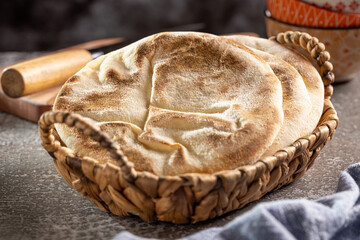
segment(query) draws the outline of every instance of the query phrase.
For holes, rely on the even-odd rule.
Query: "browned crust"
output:
[[[85,113],[87,117],[91,117],[101,122],[101,116],[106,116],[107,121],[113,121],[136,124],[141,132],[134,135],[136,144],[125,140],[117,130],[120,126],[109,128],[109,123],[104,130],[110,132],[122,146],[122,150],[135,165],[135,169],[150,171],[159,175],[176,174],[188,172],[205,172],[209,173],[224,169],[230,169],[254,161],[269,146],[279,130],[282,119],[280,89],[280,83],[263,60],[252,51],[239,43],[209,34],[197,33],[161,33],[140,41],[105,57],[99,64],[80,72],[72,81],[68,81],[57,98],[54,109]],[[87,148],[87,152],[103,159],[107,158],[90,143],[74,143],[80,151]],[[256,71],[256,79],[249,78],[249,74]],[[133,97],[142,93],[143,99]],[[137,106],[134,102],[140,101],[144,104]],[[273,100],[279,103],[272,106]],[[158,159],[154,153],[158,150]],[[74,134],[68,131],[65,135]],[[255,102],[250,101],[255,97]],[[271,113],[271,119],[267,116]]]

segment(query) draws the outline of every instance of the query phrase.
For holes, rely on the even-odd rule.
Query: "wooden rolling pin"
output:
[[[47,89],[62,84],[70,77],[78,71],[93,59],[92,55],[88,50],[82,49],[78,49],[74,50],[70,50],[44,56],[16,64],[3,70],[1,81],[1,85],[3,90],[8,96],[16,98]]]
[[[4,93],[9,96],[15,98],[39,92],[62,84],[71,76],[83,67],[86,63],[94,58],[94,56],[89,57],[93,52],[105,46],[110,46],[118,44],[125,40],[122,38],[105,38],[107,39],[94,40],[89,42],[83,43],[59,50],[50,54],[30,60],[23,61],[10,66],[4,66],[0,68],[1,87],[4,88]]]
[[[106,39],[96,40],[72,46],[47,55],[24,61],[0,68],[1,74],[1,87],[5,94],[11,97],[16,98],[39,92],[62,84],[70,77],[82,68],[90,61],[99,56],[110,51],[123,46],[127,44],[123,38],[108,38]]]

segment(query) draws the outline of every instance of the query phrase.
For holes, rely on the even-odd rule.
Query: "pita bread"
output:
[[[283,93],[283,102],[284,122],[277,136],[271,146],[266,151],[263,156],[271,155],[280,149],[290,145],[297,139],[311,133],[312,129],[307,129],[309,119],[309,115],[312,109],[310,98],[303,80],[300,74],[288,63],[273,55],[254,49],[252,50],[267,62],[281,82]]]
[[[252,51],[241,44],[210,34],[186,32],[173,32],[154,35],[92,61],[64,84],[55,101],[53,110],[58,110],[75,112],[95,120],[97,125],[112,136],[114,140],[120,143],[123,152],[139,171],[149,171],[161,176],[195,172],[200,173],[211,173],[222,170],[231,169],[253,162],[263,155],[278,134],[283,121],[282,98],[281,84],[268,64]],[[89,156],[103,162],[111,161],[106,152],[89,139],[84,138],[80,133],[58,123],[56,128],[61,139],[80,156]]]
[[[277,137],[274,142],[264,154],[264,156],[271,155],[280,149],[290,145],[297,139],[311,133],[316,127],[320,119],[323,110],[324,102],[324,89],[321,77],[316,69],[307,58],[299,53],[296,53],[288,48],[273,41],[265,39],[254,37],[239,35],[231,35],[225,37],[243,44],[248,47],[259,50],[252,50],[261,57],[268,63],[282,83],[283,97],[284,123]]]

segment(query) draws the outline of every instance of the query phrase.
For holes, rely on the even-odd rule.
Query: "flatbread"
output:
[[[281,82],[283,93],[283,102],[284,122],[277,136],[271,146],[266,151],[263,156],[271,155],[280,149],[290,145],[299,138],[311,133],[313,129],[309,129],[308,126],[309,116],[312,109],[312,106],[310,98],[303,80],[300,74],[288,63],[275,56],[259,50],[252,49],[254,52],[267,62]]]
[[[114,140],[120,143],[123,152],[139,171],[149,171],[159,175],[176,175],[184,173],[211,173],[252,163],[262,156],[277,136],[283,121],[282,96],[281,84],[268,64],[251,50],[238,43],[210,34],[187,32],[172,32],[156,34],[92,61],[64,84],[55,101],[53,110],[72,111],[93,119],[100,128],[110,134]],[[102,162],[112,161],[108,155],[97,144],[64,125],[57,124],[56,128],[61,139],[80,156],[90,156]]]
[[[264,154],[265,156],[274,154],[276,151],[289,145],[299,138],[310,134],[316,127],[322,114],[324,103],[324,89],[321,77],[316,69],[306,57],[282,45],[270,40],[254,37],[239,35],[229,35],[224,38],[233,40],[251,48],[270,65],[274,72],[282,83],[283,93],[283,97],[284,123],[275,141]]]

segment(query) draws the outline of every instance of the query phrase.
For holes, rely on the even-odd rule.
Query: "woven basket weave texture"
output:
[[[56,167],[61,176],[72,186],[86,198],[104,211],[122,216],[137,215],[145,221],[168,221],[179,224],[192,223],[207,220],[242,207],[251,202],[260,198],[265,194],[275,190],[300,178],[311,166],[323,147],[333,136],[338,125],[338,119],[337,114],[330,100],[333,90],[332,85],[334,78],[330,61],[330,54],[325,50],[325,46],[316,38],[306,33],[288,31],[269,39],[284,44],[290,44],[303,48],[317,61],[325,89],[324,109],[317,128],[309,135],[296,140],[292,145],[280,150],[272,156],[260,159],[254,164],[240,167],[236,169],[223,171],[212,174],[188,174],[160,177],[148,172],[138,172],[122,153],[118,144],[112,141],[110,137],[93,124],[83,119],[80,115],[62,112],[50,112],[44,113],[39,121],[39,132],[43,146],[53,158]],[[91,137],[107,150],[117,164],[108,163],[100,164],[97,160],[87,157],[77,157],[75,153],[64,145],[54,129],[54,123],[63,123],[81,130],[83,134]]]

